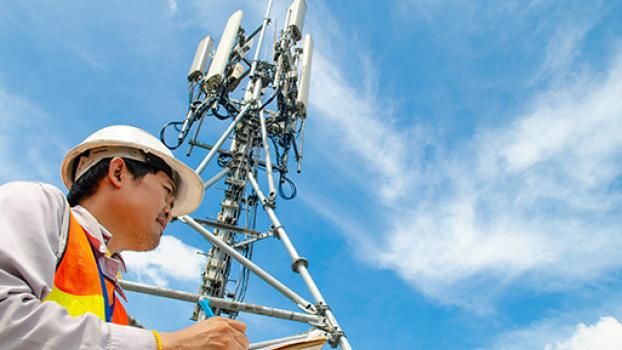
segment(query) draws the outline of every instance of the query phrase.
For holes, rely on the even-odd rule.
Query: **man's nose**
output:
[[[170,222],[172,219],[172,210],[174,203],[174,197],[166,200],[166,204],[164,209],[164,213],[168,222]]]

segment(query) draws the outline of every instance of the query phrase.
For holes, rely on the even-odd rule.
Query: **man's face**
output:
[[[171,178],[163,172],[160,171],[155,174],[149,173],[139,179],[132,178],[128,183],[129,186],[124,186],[124,201],[123,205],[125,221],[128,225],[127,232],[127,239],[132,250],[141,251],[153,250],[159,244],[160,238],[166,226],[172,218],[171,211],[174,204],[175,194],[175,185]]]

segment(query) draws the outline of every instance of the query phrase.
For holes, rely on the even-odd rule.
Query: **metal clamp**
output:
[[[281,225],[277,226],[271,225],[271,230],[275,238],[280,239],[279,229],[284,227]]]
[[[325,312],[331,310],[331,308],[328,304],[321,302],[320,302],[315,305],[315,306],[318,311],[318,315],[321,315],[323,316],[327,313]]]
[[[294,272],[298,273],[299,267],[300,264],[304,265],[307,269],[309,264],[307,259],[303,257],[299,257],[293,261],[291,266],[293,271]]]
[[[264,207],[268,207],[275,210],[276,206],[275,202],[267,199],[264,199],[262,203]]]
[[[345,333],[340,329],[336,328],[330,332],[329,335],[328,341],[329,345],[333,348],[337,348],[339,346],[339,342],[341,337],[345,337]]]

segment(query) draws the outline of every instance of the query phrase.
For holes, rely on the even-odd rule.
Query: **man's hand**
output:
[[[247,350],[249,344],[248,339],[245,334],[246,329],[246,325],[242,322],[220,317],[213,317],[195,324],[179,331],[168,333],[162,333],[161,336],[163,350],[190,350],[194,349],[211,350]]]

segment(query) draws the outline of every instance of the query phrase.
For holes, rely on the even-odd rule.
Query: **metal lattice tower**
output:
[[[247,35],[241,24],[244,13],[240,9],[229,18],[216,49],[212,50],[215,41],[208,35],[199,44],[188,75],[189,89],[189,108],[184,120],[170,122],[162,129],[161,140],[173,150],[187,143],[189,156],[195,149],[208,152],[194,172],[202,174],[214,158],[221,169],[205,181],[206,190],[223,179],[226,186],[216,220],[202,219],[185,216],[177,218],[199,233],[212,244],[198,294],[194,294],[125,281],[121,284],[128,290],[194,302],[207,299],[216,315],[226,314],[233,318],[241,311],[306,323],[314,329],[325,333],[331,346],[349,350],[351,346],[328,305],[309,273],[307,260],[300,256],[276,215],[277,193],[284,199],[292,199],[296,193],[295,184],[287,177],[289,157],[297,162],[297,172],[301,172],[304,129],[307,113],[313,42],[310,34],[303,35],[303,24],[307,6],[304,0],[294,0],[287,10],[284,27],[275,38],[272,56],[269,61],[260,58],[267,28],[271,21],[272,0],[268,0],[266,13],[260,26]],[[309,302],[253,262],[252,257],[255,243],[275,236],[283,243],[292,260],[292,270],[300,275],[315,301]],[[245,303],[244,299],[250,272],[255,274],[293,302],[303,312],[298,312]],[[201,127],[208,118],[230,123],[214,144],[200,142]],[[264,233],[256,229],[256,216],[260,205],[272,224]],[[307,335],[303,334],[250,345],[252,350],[287,340],[298,339]],[[199,320],[207,317],[197,303],[192,319]],[[177,142],[172,146],[168,140],[171,126],[177,131]],[[258,181],[264,172],[269,194],[264,194]],[[233,260],[242,266],[238,276],[231,277]],[[257,36],[258,40],[252,61],[246,57]],[[284,193],[284,186],[290,186],[290,196]],[[246,89],[241,91],[242,81],[246,81]],[[230,140],[228,150],[222,147]],[[275,185],[275,173],[279,179]]]
[[[221,209],[217,217],[216,223],[202,222],[205,224],[215,226],[214,234],[219,237],[230,246],[234,244],[236,232],[227,229],[225,225],[237,226],[240,215],[242,203],[256,205],[256,201],[244,197],[247,183],[247,173],[251,166],[249,162],[253,143],[256,139],[256,132],[257,128],[252,119],[248,119],[240,123],[238,129],[235,133],[230,152],[232,158],[227,166],[228,176],[225,181],[227,188],[224,192],[225,196],[221,203]],[[226,288],[230,273],[231,259],[222,249],[213,246],[208,253],[208,260],[203,278],[204,283],[198,292],[202,295],[208,295],[222,298],[226,296]],[[200,313],[200,309],[197,305],[193,319],[197,319]],[[221,310],[216,310],[217,315]],[[231,296],[235,297],[235,293]]]

